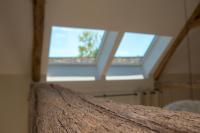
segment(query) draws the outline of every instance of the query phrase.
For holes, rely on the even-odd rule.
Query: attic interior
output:
[[[39,90],[38,94],[41,106],[50,99],[56,96],[54,93],[50,93],[52,97],[44,97],[48,91],[54,92],[53,88],[58,88],[62,86],[59,91],[66,94],[63,98],[68,100],[61,104],[64,104],[71,99],[70,106],[76,105],[71,93],[62,89],[67,88],[78,94],[93,96],[97,99],[111,100],[117,104],[98,102],[89,99],[77,97],[79,103],[83,103],[83,99],[85,100],[83,106],[90,108],[86,101],[90,104],[106,108],[108,110],[114,110],[117,115],[115,119],[111,119],[105,114],[101,122],[107,120],[108,125],[117,131],[132,132],[141,131],[148,132],[148,129],[135,130],[137,126],[133,126],[131,123],[140,121],[143,126],[151,126],[151,130],[166,132],[181,132],[185,131],[198,132],[199,119],[199,114],[191,109],[185,110],[193,113],[174,114],[170,111],[170,115],[184,116],[191,119],[190,121],[179,119],[184,122],[195,127],[191,128],[177,124],[177,129],[183,128],[177,131],[171,127],[162,125],[159,128],[154,125],[149,124],[145,125],[142,118],[136,118],[130,114],[137,110],[146,110],[147,116],[144,115],[147,120],[152,119],[155,112],[158,114],[153,117],[159,116],[164,110],[148,108],[150,106],[168,109],[174,107],[169,104],[179,101],[183,101],[183,105],[187,105],[188,100],[196,102],[200,99],[200,63],[198,59],[199,55],[200,31],[200,0],[172,0],[174,1],[158,0],[151,1],[143,0],[108,0],[94,1],[87,0],[83,1],[79,0],[34,0],[30,1],[22,0],[15,1],[7,0],[2,0],[0,6],[0,17],[1,21],[0,28],[0,39],[1,43],[0,48],[0,99],[0,133],[21,133],[34,132],[30,120],[30,106],[31,97],[30,88],[37,88],[37,84],[32,85],[39,82],[51,84],[47,89],[34,89]],[[100,36],[97,54],[91,58],[88,56],[83,57],[75,56],[73,50],[75,44],[80,49],[80,46],[73,42],[81,40],[73,40],[74,36],[81,28],[81,31],[97,31]],[[142,46],[131,53],[131,46],[132,42],[128,43],[133,37],[133,35],[139,35],[135,37],[136,42],[147,42],[148,45]],[[125,121],[119,129],[115,125],[117,121],[122,122],[122,114],[130,115],[129,122]],[[83,128],[82,132],[95,132],[89,125],[88,128]],[[60,35],[60,42],[54,36],[54,31],[58,30]],[[91,119],[98,116],[86,117],[89,124]],[[51,130],[51,132],[68,132],[63,130]],[[56,46],[60,44],[64,46],[57,50]],[[149,42],[144,36],[150,36]],[[71,47],[67,42],[74,43]],[[105,130],[97,128],[100,132]],[[40,130],[36,132],[49,132]],[[60,53],[64,50],[64,56]],[[136,43],[134,47],[139,47]],[[194,103],[196,107],[199,103]],[[141,107],[136,105],[146,105]],[[140,40],[139,36],[143,36]],[[191,122],[194,118],[195,122]],[[166,125],[171,123],[163,123]],[[130,53],[130,55],[123,54]]]

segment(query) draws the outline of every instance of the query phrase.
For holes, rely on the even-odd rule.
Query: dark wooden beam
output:
[[[191,25],[191,28],[195,28],[200,27],[200,20],[198,20],[194,21]]]
[[[156,69],[153,76],[155,80],[158,80],[160,77],[164,69],[172,56],[175,52],[178,47],[181,43],[182,41],[186,36],[192,27],[192,23],[193,25],[194,23],[200,14],[200,3],[199,3],[189,19],[187,21],[182,29],[179,33],[178,35],[171,46],[168,50],[164,56],[162,60]]]
[[[41,61],[43,40],[44,24],[45,5],[45,0],[33,0],[33,42],[32,59],[32,80],[35,82],[39,82],[41,77]]]

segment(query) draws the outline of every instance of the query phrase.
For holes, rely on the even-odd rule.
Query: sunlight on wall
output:
[[[106,80],[140,80],[144,79],[144,76],[142,75],[129,75],[127,76],[106,76]]]
[[[81,77],[75,76],[77,77],[73,76],[65,76],[63,77],[59,76],[61,77],[57,76],[52,76],[54,77],[47,76],[46,81],[49,82],[55,82],[70,81],[94,81],[95,79],[95,77],[86,76],[82,77]]]

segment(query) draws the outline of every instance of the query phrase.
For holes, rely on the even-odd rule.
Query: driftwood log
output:
[[[71,90],[63,88],[59,86],[51,84],[35,84],[31,86],[30,97],[30,133],[97,133],[95,132],[102,133],[110,132],[119,133],[161,133],[200,133],[200,115],[192,113],[184,112],[177,112],[165,110],[160,108],[137,105],[134,106],[132,105],[115,103],[111,101],[100,99],[96,99],[92,97],[86,96],[72,92]]]

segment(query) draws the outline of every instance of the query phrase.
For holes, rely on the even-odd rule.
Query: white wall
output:
[[[47,26],[56,25],[85,27],[102,28],[108,29],[112,31],[130,31],[141,32],[154,33],[166,35],[174,35],[177,33],[177,29],[180,29],[183,24],[184,17],[183,14],[183,0],[150,0],[152,1],[144,0],[101,0],[102,1],[94,0],[58,0],[60,1],[52,0],[47,0],[46,9],[46,16],[47,14],[46,22]]]
[[[199,49],[200,51],[200,27],[192,30],[190,32],[188,36],[189,37],[189,41],[185,38],[172,57],[164,70],[164,71],[161,76],[160,82],[161,86],[160,88],[162,91],[162,105],[165,105],[174,101],[180,100],[191,99],[200,99],[200,91],[199,87],[200,75],[200,63],[199,59],[200,55]],[[189,5],[187,11],[191,11],[191,9]],[[189,55],[191,59],[191,65],[190,65],[189,60]],[[192,79],[193,85],[189,84]],[[190,3],[190,5],[194,4],[195,3]],[[189,46],[188,48],[188,44],[189,42]],[[191,78],[190,76],[189,74],[191,74]],[[189,66],[191,67],[190,69]]]
[[[191,69],[193,74],[195,75],[199,75],[200,73],[200,68],[199,70],[200,65],[199,56],[200,58],[200,53],[199,51],[200,47],[199,42],[200,44],[200,38],[199,36],[200,32],[200,28],[196,28],[192,30],[191,30],[188,36],[187,37],[189,37],[189,42],[188,41],[186,37],[177,49],[167,65],[162,75],[161,80],[163,80],[169,78],[169,79],[176,75],[179,77],[177,78],[186,78],[188,77],[189,69],[188,57],[190,54],[191,58]],[[200,1],[200,0],[196,0],[192,1],[187,1],[186,4],[187,4],[186,11],[186,16],[189,17],[194,8]],[[189,51],[191,54],[188,53],[188,48],[191,49]],[[188,47],[188,43],[189,43],[189,47]],[[184,20],[186,19],[185,17]],[[180,76],[177,75],[182,75]],[[182,76],[185,75],[184,77]]]
[[[58,83],[58,82],[56,83],[66,87],[74,90],[75,91],[79,92],[83,92],[87,94],[97,95],[108,94],[113,94],[128,93],[132,93],[137,90],[152,89],[153,89],[153,80],[137,80],[133,81],[132,80],[128,81],[92,81],[86,82],[88,81],[76,82],[62,82]]]
[[[196,28],[191,31],[189,35],[189,45],[190,51],[188,54],[188,43],[187,39],[184,39],[184,40],[180,46],[178,48],[167,65],[162,75],[161,80],[165,80],[169,79],[170,80],[173,76],[177,76],[177,78],[184,78],[181,80],[186,80],[188,79],[189,67],[189,61],[188,57],[191,56],[191,70],[194,78],[200,78],[200,60],[199,62],[200,53],[199,51],[200,47],[199,42],[200,44],[200,36],[199,38],[200,32],[200,28]],[[173,78],[172,80],[174,80]]]
[[[30,73],[31,60],[32,36],[32,9],[31,1],[23,0],[14,1],[10,0],[1,0],[0,3],[0,34],[0,65],[0,74],[25,74]]]
[[[180,100],[191,99],[196,99],[200,100],[200,90],[199,86],[200,76],[200,63],[199,59],[200,55],[199,49],[200,51],[200,36],[199,38],[200,32],[200,28],[198,28],[192,30],[189,35],[189,39],[191,62],[191,73],[192,78],[191,79],[189,73],[188,52],[188,45],[186,39],[183,42],[178,48],[174,54],[164,70],[164,72],[162,73],[160,81],[161,87],[159,87],[162,91],[162,97],[163,97],[162,101],[162,105],[165,105],[174,101]],[[189,84],[192,79],[193,85]]]
[[[28,131],[28,93],[30,85],[30,76],[14,75],[0,75],[0,133],[27,133]]]
[[[11,0],[1,0],[0,3],[0,133],[28,133],[28,94],[30,82],[31,57],[32,41],[32,9],[31,0],[19,0],[15,1]]]

